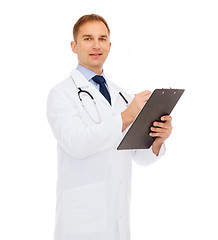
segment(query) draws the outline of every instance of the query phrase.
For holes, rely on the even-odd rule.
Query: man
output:
[[[78,67],[71,72],[70,77],[53,88],[49,94],[47,115],[50,125],[57,140],[58,158],[57,202],[55,236],[56,240],[130,240],[129,209],[132,158],[139,164],[146,165],[156,162],[165,152],[164,142],[169,136],[172,129],[170,116],[162,117],[163,122],[155,122],[151,130],[150,136],[157,137],[150,150],[117,151],[116,149],[123,136],[126,129],[131,124],[150,96],[150,91],[144,91],[136,95],[133,99],[105,77],[103,70],[103,65],[109,53],[111,47],[110,38],[110,30],[104,18],[94,14],[82,16],[74,26],[73,35],[75,40],[71,42],[72,51],[78,56]],[[130,102],[127,107],[125,101]]]

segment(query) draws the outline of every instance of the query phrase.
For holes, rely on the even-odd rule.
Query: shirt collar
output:
[[[97,75],[96,73],[89,69],[79,64],[78,63],[77,70],[82,73],[85,78],[89,81],[96,75]],[[101,72],[103,73],[99,74],[105,78],[104,71]]]

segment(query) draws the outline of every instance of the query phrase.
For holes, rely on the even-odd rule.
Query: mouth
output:
[[[101,53],[92,53],[88,55],[92,56],[101,56],[103,54]]]

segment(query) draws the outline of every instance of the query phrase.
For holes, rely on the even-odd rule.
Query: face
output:
[[[97,74],[101,74],[103,67],[103,65],[109,53],[111,45],[107,28],[106,27],[103,22],[99,21],[90,21],[92,22],[87,22],[80,26],[77,37],[76,41],[71,42],[71,46],[74,53],[77,54],[79,64],[97,73]]]

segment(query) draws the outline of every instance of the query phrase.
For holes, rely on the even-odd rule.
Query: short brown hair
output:
[[[102,17],[96,14],[88,14],[90,15],[85,15],[78,19],[78,20],[75,24],[73,28],[73,37],[75,42],[77,39],[77,37],[80,26],[87,22],[94,21],[100,21],[104,23],[108,31],[109,36],[110,34],[110,30],[108,25],[105,19]]]

